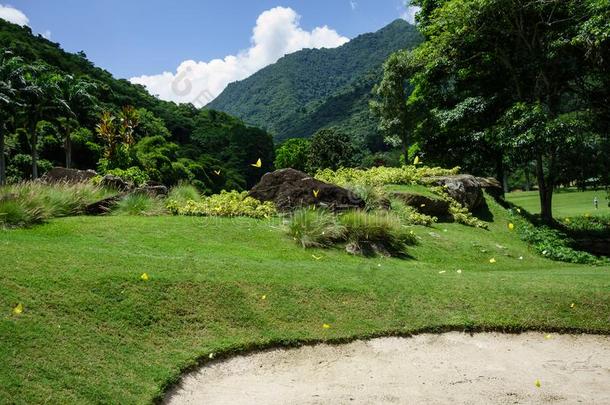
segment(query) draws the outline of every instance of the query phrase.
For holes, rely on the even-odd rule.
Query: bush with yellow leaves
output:
[[[459,168],[449,169],[425,167],[406,166],[400,167],[374,167],[370,169],[342,168],[335,170],[327,169],[318,171],[315,177],[316,179],[341,186],[354,185],[379,186],[394,184],[413,184],[426,177],[454,175],[459,172]]]
[[[244,217],[258,218],[256,219],[268,218],[278,214],[275,205],[271,202],[262,202],[251,197],[249,197],[247,192],[228,191],[222,191],[220,194],[204,197],[199,201],[190,200],[183,204],[171,199],[167,203],[167,208],[173,215],[196,216]]]
[[[390,201],[390,205],[391,211],[395,213],[401,220],[404,224],[408,225],[412,225],[431,226],[437,222],[438,222],[438,218],[433,216],[429,216],[425,214],[420,213],[414,208],[407,205],[402,201],[396,198],[392,198]]]

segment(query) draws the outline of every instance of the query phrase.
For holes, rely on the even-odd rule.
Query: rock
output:
[[[480,185],[483,189],[485,191],[493,197],[497,199],[503,197],[504,191],[502,185],[496,178],[490,177],[476,177],[476,178]]]
[[[364,201],[348,190],[344,188],[317,180],[304,173],[297,170],[288,168],[265,174],[257,185],[249,191],[249,196],[262,201],[273,201],[280,211],[289,211],[299,207],[312,205],[326,207],[332,210],[341,210],[364,207]]]
[[[54,167],[44,175],[43,175],[41,179],[43,182],[52,183],[66,182],[67,183],[79,183],[86,182],[90,180],[98,174],[94,170],[84,170],[70,169],[59,167]]]
[[[103,199],[88,205],[85,208],[85,215],[102,215],[108,213],[119,201],[125,197],[125,194],[119,194],[114,196]]]
[[[456,175],[452,176],[432,177],[423,179],[424,182],[438,186],[444,187],[449,196],[457,201],[471,211],[483,205],[485,201],[481,185],[477,179],[477,178],[471,175]]]
[[[164,184],[154,182],[150,182],[145,185],[139,187],[134,190],[133,193],[142,193],[147,194],[153,197],[166,197],[168,194],[168,189]]]
[[[436,198],[414,193],[396,192],[391,195],[423,214],[436,217],[443,217],[449,215],[449,203],[446,201],[439,198]]]
[[[133,184],[125,181],[119,177],[114,175],[106,174],[100,182],[101,186],[115,189],[121,191],[128,191],[133,188]]]

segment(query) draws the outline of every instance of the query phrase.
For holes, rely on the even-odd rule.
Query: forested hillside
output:
[[[193,182],[204,190],[217,191],[223,188],[244,188],[253,184],[264,170],[271,167],[273,160],[273,143],[270,135],[259,129],[246,126],[242,121],[226,114],[208,110],[201,111],[190,105],[182,105],[161,101],[151,95],[141,86],[113,78],[110,73],[93,65],[84,53],[72,54],[64,51],[56,44],[40,36],[35,36],[28,27],[20,27],[0,19],[0,81],[2,85],[2,123],[0,133],[6,164],[6,177],[12,181],[34,177],[53,166],[67,164],[81,169],[123,170],[136,166],[151,179],[171,184],[183,180]],[[108,145],[100,128],[120,132],[118,122],[124,120],[124,107],[132,106],[134,123],[132,144],[119,157],[107,155],[113,146]],[[249,165],[261,158],[263,167],[259,170]],[[103,112],[107,113],[106,122],[102,120]]]
[[[403,20],[398,20],[375,33],[362,35],[336,49],[307,49],[285,56],[275,64],[263,69],[249,78],[229,85],[225,91],[207,106],[236,116],[251,124],[265,128],[280,140],[296,137],[309,137],[319,129],[332,126],[348,129],[352,137],[365,141],[374,149],[379,140],[376,119],[371,116],[368,107],[371,90],[380,78],[381,66],[390,54],[399,49],[410,49],[420,44],[423,39],[416,28]]]

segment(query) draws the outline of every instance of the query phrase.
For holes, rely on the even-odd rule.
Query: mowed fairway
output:
[[[0,231],[0,403],[151,403],[188,367],[215,354],[272,345],[443,330],[532,330],[610,333],[610,268],[555,263],[536,256],[509,230],[504,211],[492,203],[494,219],[489,231],[452,224],[439,224],[432,228],[414,227],[421,245],[409,249],[412,260],[352,257],[341,250],[303,250],[281,232],[278,221],[171,217],[81,217],[60,219],[32,229]],[[12,315],[12,308],[21,302],[25,309],[21,315]],[[148,282],[140,279],[144,271],[150,276]]]
[[[605,190],[591,191],[578,191],[574,189],[567,189],[554,193],[553,200],[553,213],[556,218],[561,218],[574,216],[591,215],[610,215],[610,208],[606,199],[606,194]],[[540,206],[539,195],[537,191],[531,191],[527,192],[515,192],[507,194],[507,200],[517,205],[522,207],[531,213],[536,214],[540,213]],[[594,203],[595,196],[599,201],[599,209],[595,210]]]

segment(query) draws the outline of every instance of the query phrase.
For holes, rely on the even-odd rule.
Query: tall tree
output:
[[[19,104],[17,99],[18,87],[23,84],[23,78],[21,75],[21,70],[22,60],[13,56],[11,52],[4,52],[0,57],[0,185],[6,184],[6,167],[5,144],[5,137],[9,127],[9,121],[13,120],[15,109]]]
[[[62,77],[59,73],[55,72],[47,65],[43,63],[35,63],[37,64],[28,65],[24,71],[25,85],[20,92],[21,97],[24,107],[21,112],[21,119],[26,130],[31,151],[32,169],[32,178],[36,180],[39,176],[38,169],[38,139],[38,124],[43,120],[47,119],[52,122],[57,113],[65,104],[61,97],[61,92],[59,86]]]
[[[408,81],[414,72],[411,51],[405,50],[393,53],[383,65],[383,77],[380,83],[374,88],[375,100],[371,101],[370,105],[372,110],[380,119],[380,129],[390,136],[397,137],[401,140],[402,151],[406,161],[408,161],[408,152],[412,136],[411,135],[415,122],[414,109],[406,103],[409,90],[409,85]]]
[[[79,126],[79,122],[95,105],[95,100],[93,95],[93,91],[96,87],[94,84],[84,80],[78,79],[71,75],[65,75],[59,83],[61,116],[56,119],[63,135],[64,147],[66,157],[65,162],[66,168],[71,168],[72,164],[72,142],[71,135]]]
[[[415,53],[413,66],[416,70],[413,81],[417,100],[424,102],[437,118],[457,117],[460,123],[455,134],[459,136],[469,132],[511,154],[535,160],[543,220],[552,221],[552,202],[553,190],[557,182],[557,164],[565,157],[566,143],[572,148],[580,146],[588,131],[585,124],[591,122],[587,112],[589,105],[578,93],[577,89],[590,70],[585,61],[586,49],[574,40],[579,34],[583,23],[596,17],[598,0],[444,0],[440,1],[419,1],[427,6],[419,17],[421,28],[427,40]],[[448,133],[454,127],[450,123]]]

